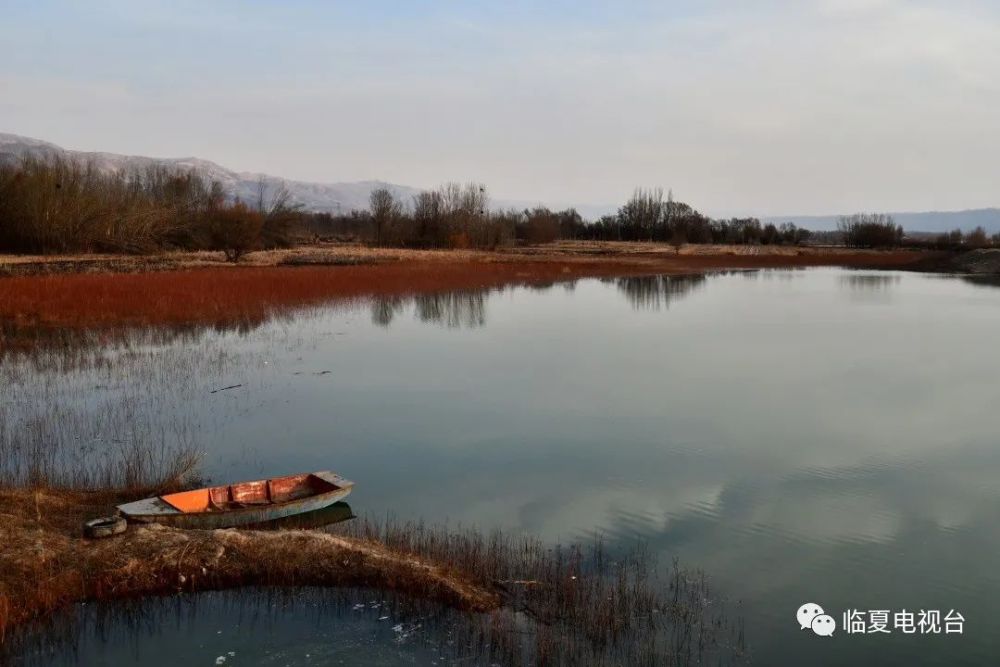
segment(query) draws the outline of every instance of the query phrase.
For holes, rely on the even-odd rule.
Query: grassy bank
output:
[[[155,526],[130,528],[124,536],[102,540],[84,540],[81,530],[83,520],[111,512],[114,504],[139,497],[133,492],[9,489],[0,491],[3,510],[0,537],[0,637],[13,627],[35,620],[75,602],[248,585],[352,585],[402,591],[431,598],[462,609],[485,611],[498,607],[500,597],[466,575],[386,548],[373,541],[306,531],[182,531]]]

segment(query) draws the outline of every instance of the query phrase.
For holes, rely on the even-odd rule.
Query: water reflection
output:
[[[406,310],[412,302],[417,320],[425,323],[440,324],[450,328],[478,328],[486,325],[486,304],[491,290],[464,290],[418,295],[409,298],[379,296],[373,297],[371,306],[372,322],[381,327],[389,327],[397,316]]]
[[[438,294],[419,295],[415,297],[416,311],[417,318],[422,322],[445,324],[448,328],[475,328],[482,327],[486,322],[486,309],[487,291],[472,291],[470,292],[454,292]]]
[[[873,292],[884,291],[900,284],[901,278],[900,274],[865,274],[847,273],[840,276],[838,281],[841,286],[851,290],[867,292]]]
[[[469,656],[500,657],[501,651],[491,652],[489,628],[479,628],[474,619],[442,607],[398,596],[383,596],[363,590],[249,588],[240,590],[177,595],[167,598],[81,605],[52,623],[44,635],[15,636],[4,657],[26,667],[113,665],[221,665],[236,664],[321,665],[331,664],[370,665],[456,664]]]
[[[487,304],[492,293],[504,290],[463,290],[406,297],[374,297],[371,304],[372,322],[381,327],[389,327],[397,317],[405,312],[412,302],[416,319],[420,322],[443,325],[448,328],[460,328],[473,329],[483,327],[487,321]],[[599,279],[604,283],[617,285],[619,291],[635,309],[654,310],[667,309],[671,302],[690,294],[707,283],[708,278],[703,274],[676,276],[660,275]],[[555,283],[529,285],[523,288],[539,294],[553,289]],[[565,290],[570,293],[575,290],[578,280],[563,282]]]
[[[247,525],[245,529],[266,530],[300,529],[302,530],[323,528],[354,519],[356,516],[348,503],[340,501],[326,507],[299,514]]]
[[[669,308],[671,302],[690,294],[696,289],[704,287],[707,281],[706,275],[701,274],[675,276],[659,275],[636,277],[625,277],[612,280],[620,293],[624,295],[634,309],[641,310],[650,310],[654,311]]]
[[[1000,275],[966,275],[961,277],[962,280],[970,284],[990,288],[1000,288]]]
[[[30,354],[36,351],[69,351],[113,345],[168,345],[175,341],[195,342],[207,335],[236,333],[246,337],[276,322],[292,323],[311,312],[350,311],[364,307],[369,308],[372,323],[383,328],[390,327],[412,308],[416,321],[453,328],[474,329],[487,325],[490,296],[520,290],[544,294],[559,284],[567,294],[575,291],[580,283],[592,279],[574,279],[549,283],[511,284],[504,287],[445,291],[411,296],[385,296],[333,298],[319,305],[270,306],[261,312],[216,314],[217,318],[207,322],[171,322],[115,325],[96,328],[86,326],[57,328],[10,318],[0,318],[0,360],[11,354]],[[750,270],[720,271],[689,275],[658,275],[596,279],[614,286],[635,310],[658,310],[667,308],[678,299],[689,296],[716,280],[735,275],[752,282],[759,280],[788,282],[807,274],[810,269],[797,268],[784,270]],[[903,277],[901,273],[846,271],[837,276],[837,282],[853,299],[882,302]],[[959,279],[977,286],[1000,287],[1000,277],[985,275],[961,275]]]
[[[371,317],[373,324],[383,327],[388,327],[399,312],[403,309],[406,304],[406,300],[402,297],[394,296],[377,296],[372,298],[371,311]]]

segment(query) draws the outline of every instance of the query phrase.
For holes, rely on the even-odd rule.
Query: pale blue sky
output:
[[[421,187],[449,180],[481,179],[500,198],[600,204],[620,202],[637,185],[663,185],[708,213],[829,213],[856,210],[924,210],[1000,205],[1000,3],[983,1],[831,0],[692,1],[663,3],[519,2],[50,2],[0,0],[0,130],[49,140],[69,148],[164,156],[197,155],[230,167],[319,182],[376,178]]]

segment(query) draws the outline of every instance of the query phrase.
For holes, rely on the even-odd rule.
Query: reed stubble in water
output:
[[[749,658],[739,616],[730,618],[723,600],[714,595],[703,572],[685,569],[676,561],[662,567],[641,542],[628,549],[610,550],[599,535],[584,544],[549,545],[534,537],[494,531],[487,533],[471,528],[452,530],[443,525],[365,518],[335,526],[333,532],[385,545],[394,552],[413,555],[471,576],[477,585],[497,591],[501,602],[496,609],[480,617],[467,642],[478,647],[479,658],[506,664],[619,664],[680,665],[705,663],[738,664]]]

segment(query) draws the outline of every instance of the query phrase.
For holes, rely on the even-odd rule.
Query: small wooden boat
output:
[[[180,528],[208,529],[232,527],[269,521],[316,510],[333,504],[347,496],[353,488],[353,482],[329,471],[317,472],[204,488],[144,499],[118,506],[119,513],[130,522],[143,523],[157,523]]]

